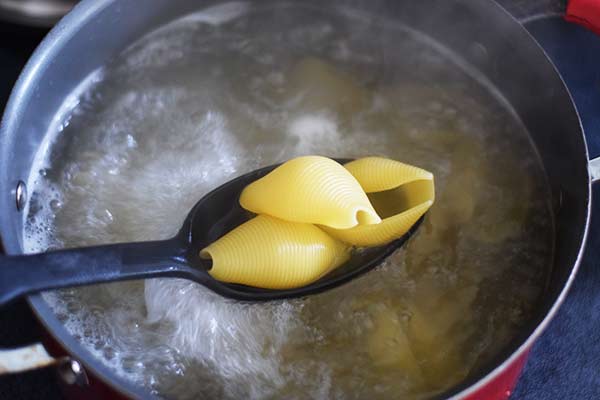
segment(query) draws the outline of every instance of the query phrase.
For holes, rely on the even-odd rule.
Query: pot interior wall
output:
[[[556,227],[555,258],[547,289],[537,317],[500,359],[504,358],[520,344],[545,317],[563,290],[578,258],[588,218],[589,192],[586,149],[576,112],[561,79],[534,40],[495,4],[474,0],[402,2],[349,0],[328,2],[327,7],[351,7],[394,18],[425,34],[462,57],[466,65],[479,71],[483,80],[507,100],[527,128],[543,162],[551,188]],[[22,253],[22,216],[15,208],[14,189],[19,180],[26,181],[38,149],[48,144],[43,140],[48,128],[68,94],[91,73],[123,50],[137,38],[165,22],[195,10],[214,5],[214,1],[192,2],[181,0],[149,0],[142,8],[137,1],[85,1],[51,33],[29,63],[13,94],[0,131],[0,231],[7,253],[14,254]],[[48,308],[43,307],[41,298],[34,296],[32,302],[48,326],[56,327],[60,325]],[[64,339],[80,357],[92,361],[74,341]],[[305,1],[317,7],[326,7],[319,1]],[[66,336],[66,331],[57,328],[59,333]]]

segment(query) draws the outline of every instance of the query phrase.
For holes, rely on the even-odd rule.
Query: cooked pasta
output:
[[[317,156],[306,156],[293,159],[283,164],[264,177],[252,183],[245,188],[240,198],[240,203],[245,209],[258,214],[268,214],[289,221],[318,224],[340,229],[345,229],[360,225],[377,224],[381,221],[359,183],[343,166],[328,158]]]
[[[212,260],[212,267],[209,272],[214,278],[221,281],[271,289],[283,289],[303,286],[311,283],[346,261],[350,255],[348,246],[331,237],[312,224],[290,222],[266,215],[259,215],[231,231],[201,251],[201,257]]]
[[[259,215],[231,231],[201,251],[200,256],[212,260],[211,276],[221,281],[273,289],[293,288],[311,283],[348,260],[350,246],[375,246],[385,244],[404,235],[432,205],[434,198],[433,175],[422,169],[384,158],[370,157],[354,161],[342,166],[333,160],[317,156],[306,156],[291,160],[274,169],[271,173],[247,186],[240,196],[240,205]]]
[[[424,180],[433,182],[433,174],[420,168],[389,159],[380,157],[365,157],[345,164],[344,167],[357,179],[363,190],[367,193],[379,192],[394,189],[402,185],[419,180]]]
[[[433,175],[429,172],[419,168],[396,161],[377,157],[368,157],[353,161],[345,165],[347,169],[358,181],[369,197],[376,210],[383,220],[380,224],[372,225],[361,225],[348,229],[337,229],[323,225],[323,229],[331,235],[349,244],[365,247],[383,245],[404,235],[425,213],[432,206],[434,199],[434,190]]]

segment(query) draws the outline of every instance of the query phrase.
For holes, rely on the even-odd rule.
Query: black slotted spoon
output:
[[[239,198],[242,191],[248,184],[264,176],[281,164],[277,164],[259,169],[236,178],[215,189],[199,200],[191,210],[178,233],[172,238],[167,240],[113,244],[51,251],[37,254],[13,256],[0,256],[0,306],[20,297],[40,291],[117,281],[162,277],[185,278],[196,282],[224,297],[237,300],[256,302],[308,296],[339,286],[369,271],[381,263],[408,240],[422,222],[423,217],[402,237],[384,246],[369,248],[359,252],[353,252],[348,261],[320,279],[308,285],[291,289],[266,289],[222,282],[215,279],[208,272],[212,266],[211,260],[200,259],[199,251],[255,215],[239,206]],[[335,159],[341,164],[352,160]]]

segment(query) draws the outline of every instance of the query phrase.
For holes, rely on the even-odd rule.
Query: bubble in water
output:
[[[49,204],[50,208],[54,211],[56,212],[62,208],[62,203],[57,199],[52,199]]]

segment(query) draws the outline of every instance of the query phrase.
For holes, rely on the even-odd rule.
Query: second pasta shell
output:
[[[383,218],[382,223],[375,225],[362,225],[347,229],[333,229],[329,227],[322,227],[325,231],[334,237],[347,243],[358,246],[376,246],[383,245],[401,237],[424,215],[433,203],[435,197],[433,175],[425,170],[393,160],[377,157],[368,157],[347,163],[345,167],[359,182],[364,191],[368,194],[370,200],[378,214]]]

